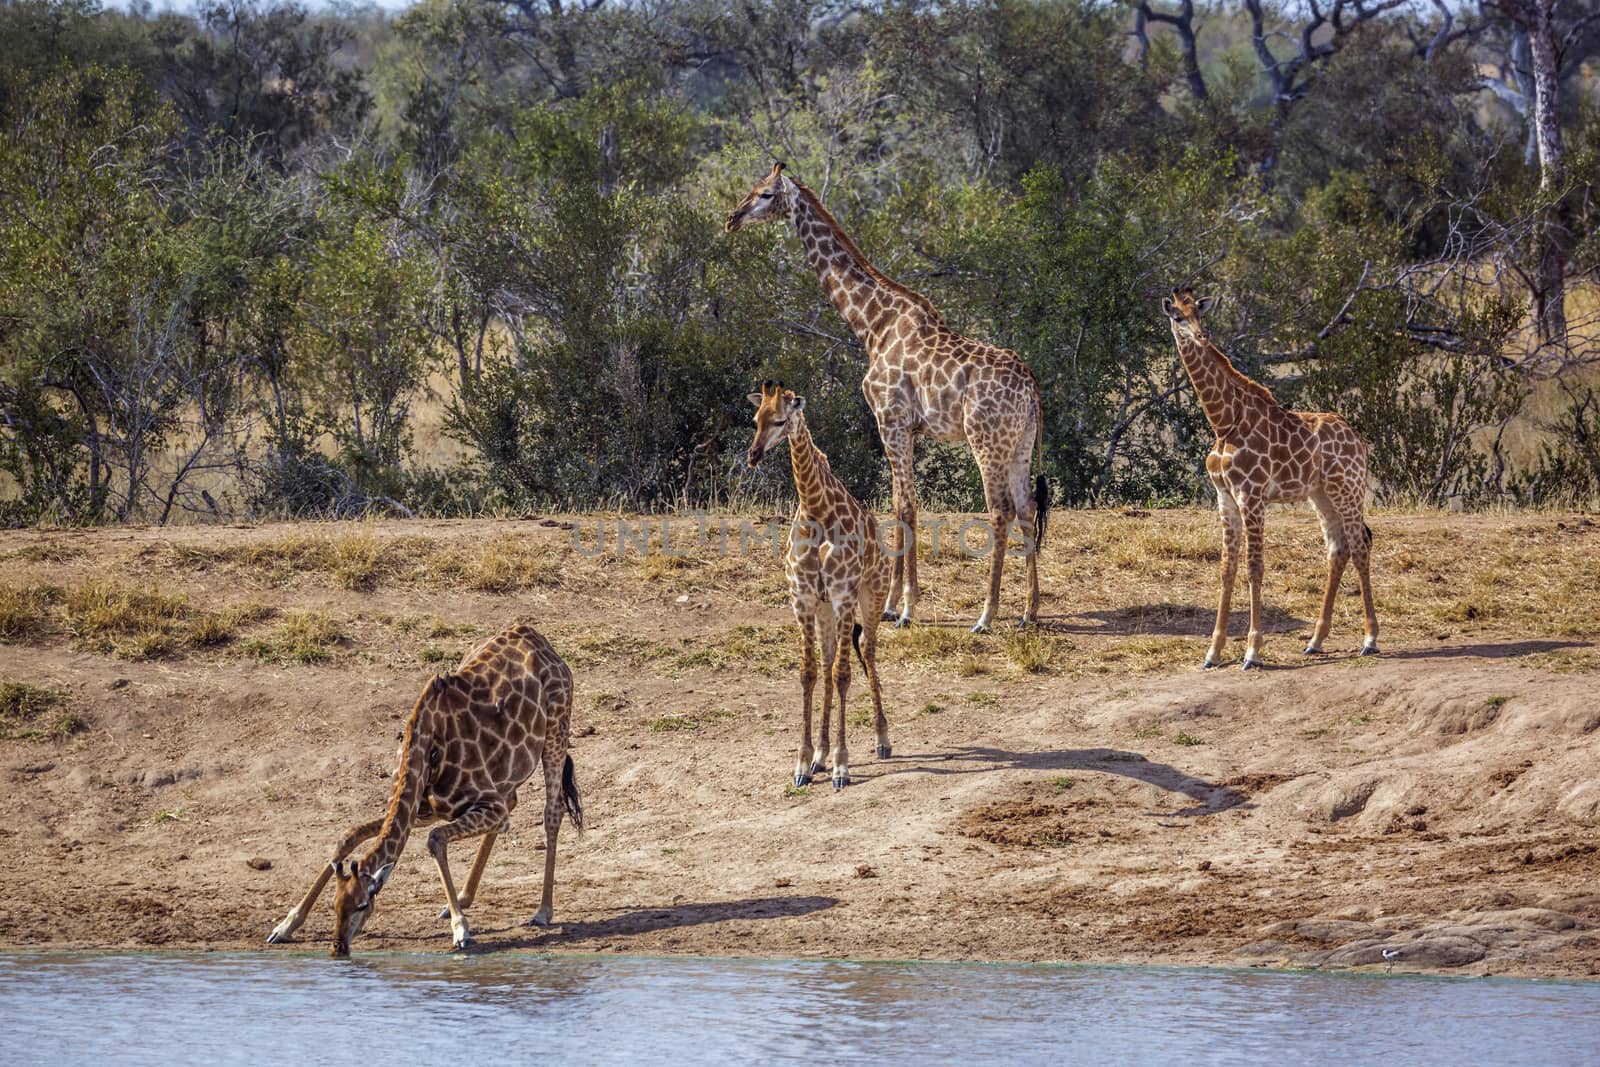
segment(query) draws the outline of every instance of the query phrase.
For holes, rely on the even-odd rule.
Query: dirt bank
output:
[[[481,636],[518,617],[538,624],[573,665],[579,686],[575,756],[591,831],[563,833],[554,929],[523,928],[539,896],[537,796],[529,796],[495,855],[472,915],[479,950],[1349,966],[1571,977],[1600,973],[1600,526],[1584,516],[1490,517],[1379,515],[1373,519],[1384,656],[1359,660],[1359,601],[1345,598],[1325,658],[1298,654],[1320,590],[1320,554],[1311,518],[1292,511],[1269,518],[1270,670],[1249,674],[1198,670],[1214,596],[1215,521],[1203,513],[1084,512],[1059,516],[1043,569],[1048,627],[1034,637],[970,637],[985,568],[947,553],[924,567],[924,625],[884,635],[881,660],[895,753],[875,760],[860,685],[851,708],[854,783],[846,790],[788,788],[797,732],[796,642],[775,560],[721,557],[714,542],[682,556],[593,556],[595,525],[502,521],[7,533],[0,541],[0,677],[32,686],[0,731],[0,770],[9,798],[0,947],[259,948],[349,824],[382,812],[398,726],[424,680]],[[356,950],[448,950],[435,872],[414,841]],[[306,923],[301,944],[322,952],[331,917],[325,905]],[[1019,590],[1012,574],[1002,608],[1015,612]]]

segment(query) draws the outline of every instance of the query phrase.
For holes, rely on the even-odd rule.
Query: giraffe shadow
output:
[[[787,896],[621,909],[617,914],[603,920],[557,923],[554,927],[536,932],[520,925],[484,930],[485,934],[515,933],[523,936],[493,943],[495,949],[551,948],[583,942],[635,936],[661,930],[732,921],[792,918],[826,910],[838,904],[837,898],[822,896]]]
[[[1138,605],[1059,616],[1044,616],[1041,621],[1045,628],[1053,632],[1121,636],[1144,635],[1210,637],[1217,617],[1215,607],[1167,603]],[[1309,629],[1311,622],[1272,605],[1262,605],[1263,633],[1269,636],[1288,631]],[[1229,633],[1241,637],[1249,631],[1249,612],[1247,608],[1229,614]]]
[[[1419,660],[1460,658],[1511,659],[1543,653],[1571,649],[1591,649],[1598,647],[1592,642],[1577,640],[1531,640],[1500,643],[1486,643],[1436,646],[1383,652],[1380,658],[1394,660]]]
[[[1166,792],[1184,795],[1197,803],[1178,811],[1147,812],[1154,817],[1196,817],[1251,806],[1249,794],[1224,784],[1214,783],[1192,776],[1170,765],[1150,760],[1140,753],[1107,748],[1074,749],[1019,753],[985,746],[961,746],[946,752],[895,756],[883,772],[859,774],[853,766],[852,777],[862,781],[891,774],[918,773],[935,775],[985,773],[1005,770],[1050,771],[1074,770],[1110,774],[1137,780]]]

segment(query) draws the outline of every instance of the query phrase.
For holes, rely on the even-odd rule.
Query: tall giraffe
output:
[[[1243,663],[1244,670],[1261,667],[1261,604],[1264,569],[1264,513],[1266,503],[1310,501],[1320,520],[1330,561],[1321,614],[1305,653],[1320,654],[1331,623],[1334,603],[1346,564],[1355,561],[1365,613],[1365,638],[1360,655],[1377,654],[1378,624],[1370,585],[1369,565],[1372,534],[1364,519],[1368,447],[1352,427],[1337,414],[1294,412],[1281,407],[1268,389],[1239,372],[1207,336],[1201,319],[1215,305],[1214,297],[1197,301],[1191,289],[1176,290],[1163,302],[1179,354],[1217,439],[1206,459],[1207,474],[1216,490],[1224,536],[1220,602],[1212,641],[1202,667],[1217,667],[1227,640],[1230,605],[1242,528],[1246,542],[1251,601],[1249,634]]]
[[[582,809],[568,748],[573,690],[572,672],[540,633],[519,623],[473,648],[454,671],[437,676],[425,687],[405,725],[391,800],[384,818],[356,825],[337,842],[333,859],[300,902],[272,932],[267,943],[285,942],[301,926],[330,877],[337,878],[332,956],[348,957],[350,942],[364,925],[414,826],[443,821],[428,834],[427,847],[439,869],[447,905],[440,917],[450,918],[454,947],[465,947],[471,939],[464,912],[474,898],[491,849],[517,803],[517,789],[542,765],[545,782],[545,866],[541,906],[529,924],[547,926],[551,918],[557,837],[564,812],[582,830]],[[483,834],[464,893],[457,895],[445,855],[449,841]],[[344,868],[344,860],[362,841],[378,838],[366,856]]]
[[[893,573],[882,617],[904,627],[911,623],[917,598],[917,505],[914,477],[914,437],[919,434],[946,441],[967,440],[979,468],[989,512],[991,560],[987,601],[973,632],[987,632],[997,613],[1003,564],[1013,523],[1019,525],[1027,563],[1028,601],[1021,620],[1024,625],[1037,621],[1039,602],[1037,555],[1045,530],[1050,488],[1042,472],[1042,411],[1038,379],[1015,353],[953,332],[927,298],[890,280],[870,263],[810,189],[784,174],[784,163],[774,162],[770,174],[754,187],[727,218],[724,230],[732,233],[746,223],[781,218],[792,225],[829,298],[866,348],[870,364],[861,388],[874,415],[890,466],[896,522]],[[1037,447],[1041,472],[1029,493],[1030,458]]]
[[[815,445],[803,418],[804,399],[770,381],[747,397],[756,407],[756,429],[747,461],[753,469],[778,442],[787,438],[799,501],[789,535],[785,571],[802,640],[802,734],[793,784],[803,786],[819,771],[829,744],[830,709],[835,690],[838,704],[837,742],[832,751],[832,780],[836,791],[849,783],[845,714],[850,677],[849,653],[839,648],[841,635],[848,631],[866,673],[874,707],[878,758],[887,759],[892,753],[876,665],[878,605],[889,581],[890,563],[881,549],[876,521],[832,472],[826,456]],[[820,745],[813,749],[811,724],[819,638],[822,648],[824,686]]]

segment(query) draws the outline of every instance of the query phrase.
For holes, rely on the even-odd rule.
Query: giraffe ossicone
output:
[[[726,217],[725,230],[731,233],[749,223],[781,219],[790,223],[829,298],[866,349],[869,363],[861,389],[875,418],[891,471],[895,518],[892,574],[881,617],[903,627],[912,621],[918,597],[917,508],[914,475],[915,436],[968,443],[980,470],[991,529],[990,577],[985,605],[973,631],[986,633],[996,618],[1005,555],[1013,529],[1019,530],[1026,558],[1027,602],[1020,618],[1023,626],[1037,621],[1039,606],[1037,556],[1044,534],[1051,493],[1042,469],[1042,402],[1038,379],[1015,352],[954,333],[926,297],[891,280],[874,267],[811,190],[785,173],[784,163],[774,160],[770,171]],[[1035,453],[1041,473],[1029,481]]]
[[[1334,604],[1346,564],[1354,562],[1363,601],[1366,631],[1360,655],[1377,653],[1378,627],[1369,573],[1372,534],[1364,519],[1368,446],[1350,425],[1337,414],[1290,411],[1279,404],[1268,389],[1240,372],[1210,340],[1201,320],[1214,306],[1215,298],[1196,299],[1192,289],[1183,288],[1162,300],[1180,357],[1216,439],[1206,459],[1207,475],[1216,491],[1223,536],[1220,603],[1211,642],[1202,667],[1218,666],[1228,637],[1229,614],[1242,534],[1245,542],[1250,592],[1250,627],[1242,666],[1246,670],[1261,667],[1262,601],[1264,574],[1264,516],[1267,503],[1310,501],[1319,518],[1328,554],[1328,573],[1321,611],[1305,653],[1320,654],[1330,628]]]
[[[792,784],[802,788],[822,769],[825,756],[831,760],[831,778],[836,791],[849,783],[849,759],[846,738],[846,707],[851,675],[849,651],[841,646],[849,640],[867,676],[873,705],[878,759],[888,759],[892,753],[876,663],[878,610],[889,576],[889,562],[880,545],[875,517],[846,490],[812,439],[805,420],[803,398],[769,380],[747,398],[755,405],[755,432],[747,459],[754,469],[779,442],[787,439],[798,500],[785,555],[785,573],[801,638],[802,733]],[[818,678],[818,645],[822,658],[823,701],[819,745],[813,746],[812,722],[814,689]],[[829,749],[831,710],[837,695],[837,742]]]
[[[437,823],[426,841],[443,883],[454,948],[471,943],[465,912],[474,899],[496,837],[507,829],[519,788],[538,768],[544,771],[545,866],[541,905],[529,924],[546,926],[551,920],[557,839],[564,816],[583,829],[582,807],[569,748],[573,687],[572,672],[543,636],[530,626],[517,624],[483,642],[467,654],[455,670],[429,680],[405,724],[391,798],[385,816],[353,826],[335,845],[334,855],[303,898],[271,932],[267,943],[285,942],[301,927],[330,878],[335,881],[333,957],[348,957],[351,941],[365,926],[413,827]],[[482,835],[464,891],[457,895],[445,852],[450,841]],[[363,858],[345,862],[359,844],[375,837],[377,841]]]

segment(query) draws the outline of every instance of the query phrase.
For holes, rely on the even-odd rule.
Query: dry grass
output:
[[[64,739],[85,728],[83,720],[68,708],[65,695],[23,682],[0,681],[0,740],[56,741]]]
[[[22,587],[9,585],[0,585],[0,641],[16,643],[38,639],[44,634],[51,604],[59,594],[52,587]]]
[[[124,585],[112,579],[93,578],[67,590],[63,602],[66,626],[80,648],[130,659],[158,658],[174,651],[183,640],[185,623],[190,613],[186,596],[165,594],[155,587],[142,588]]]
[[[340,652],[345,636],[340,624],[324,612],[296,612],[285,615],[280,625],[268,636],[240,643],[237,647],[241,654],[275,662],[314,665],[330,662]]]
[[[499,536],[465,552],[442,550],[437,546],[432,546],[420,571],[439,584],[455,585],[481,592],[510,593],[530,588],[558,585],[562,573],[558,549],[510,536]]]

